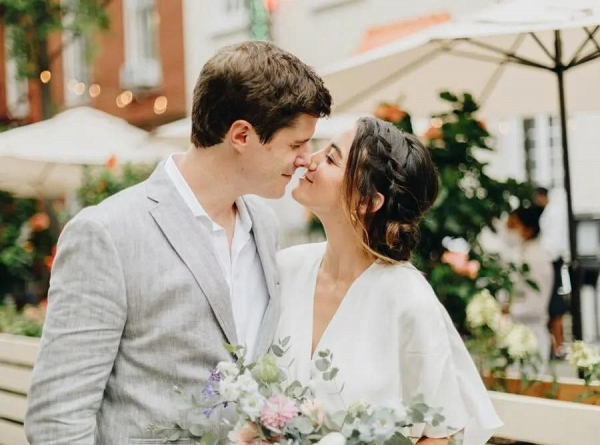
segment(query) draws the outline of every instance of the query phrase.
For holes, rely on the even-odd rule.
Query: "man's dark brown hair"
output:
[[[250,41],[223,48],[204,65],[194,90],[192,113],[192,128],[191,141],[197,147],[209,147],[220,143],[235,120],[245,120],[252,124],[262,143],[268,142],[278,130],[291,126],[296,118],[302,113],[317,117],[329,116],[331,109],[331,95],[316,72],[293,55],[270,43],[261,41]]]

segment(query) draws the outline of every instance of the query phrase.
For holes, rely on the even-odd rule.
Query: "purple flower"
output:
[[[222,377],[219,371],[215,368],[210,370],[210,375],[208,381],[211,382],[219,382],[222,378]]]
[[[217,395],[217,393],[214,388],[212,384],[210,382],[208,383],[207,383],[202,392],[203,397],[207,399],[210,399],[216,395]]]
[[[212,415],[213,409],[209,408],[205,408],[202,412],[205,417],[208,418]]]

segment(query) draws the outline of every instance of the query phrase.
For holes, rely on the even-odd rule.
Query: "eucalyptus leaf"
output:
[[[172,432],[167,439],[170,442],[174,442],[180,439],[182,434],[181,430],[176,430]]]
[[[331,363],[326,359],[318,359],[315,364],[318,370],[322,372],[324,372],[328,370],[330,366]]]
[[[190,427],[189,432],[193,437],[202,438],[205,433],[204,429],[201,425],[195,424]]]
[[[283,357],[284,353],[284,351],[280,346],[276,345],[272,345],[272,351],[274,355],[280,358]]]

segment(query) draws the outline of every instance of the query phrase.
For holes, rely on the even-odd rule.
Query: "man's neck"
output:
[[[235,169],[225,158],[225,153],[219,153],[220,147],[212,147],[208,148],[192,148],[183,155],[173,158],[182,175],[203,208],[212,220],[226,229],[234,226],[236,213],[235,202],[242,194],[236,185],[229,179],[237,177]]]

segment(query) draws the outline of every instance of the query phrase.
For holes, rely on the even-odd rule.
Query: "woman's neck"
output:
[[[344,215],[336,217],[323,217],[321,220],[323,224],[327,239],[327,245],[321,266],[321,271],[325,273],[334,280],[342,282],[352,282],[366,270],[374,261],[374,257],[366,252],[361,242],[361,238],[356,228],[352,226]]]

